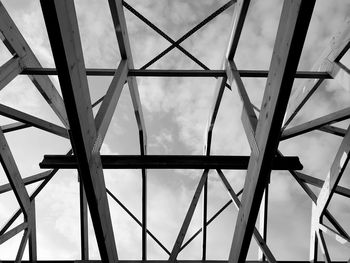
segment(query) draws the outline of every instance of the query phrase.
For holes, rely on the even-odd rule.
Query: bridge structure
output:
[[[350,146],[350,130],[333,125],[350,117],[349,107],[292,127],[289,125],[313,94],[327,80],[333,80],[340,76],[349,79],[350,71],[340,60],[350,48],[350,20],[346,20],[343,27],[337,29],[325,51],[309,72],[297,70],[316,0],[284,0],[269,70],[248,70],[236,68],[235,56],[251,0],[230,0],[177,40],[174,40],[125,1],[117,0],[108,0],[121,59],[117,68],[86,68],[83,53],[74,0],[41,0],[40,3],[56,67],[44,69],[2,3],[0,3],[0,37],[13,57],[0,67],[0,89],[4,88],[19,75],[27,75],[60,120],[60,126],[4,105],[0,105],[0,114],[15,121],[0,127],[0,160],[9,183],[0,186],[0,193],[13,192],[20,207],[0,230],[0,245],[17,235],[23,235],[14,261],[20,262],[27,246],[30,262],[45,262],[37,257],[36,211],[35,206],[36,198],[60,169],[76,169],[79,175],[80,195],[80,211],[81,257],[64,262],[97,262],[89,259],[88,218],[89,210],[102,262],[228,262],[233,263],[246,261],[252,237],[257,241],[259,252],[257,260],[247,262],[278,262],[268,244],[267,236],[269,183],[272,170],[287,170],[312,201],[310,241],[310,258],[303,261],[283,261],[288,262],[317,262],[320,248],[325,262],[332,262],[324,235],[334,238],[342,246],[350,246],[350,236],[327,207],[334,195],[350,198],[350,190],[338,184],[348,165]],[[137,77],[196,77],[217,79],[205,136],[203,155],[147,155],[147,132],[138,88]],[[202,173],[173,246],[168,248],[149,230],[147,222],[147,169],[200,169]],[[71,141],[71,148],[63,154],[45,155],[39,166],[45,171],[23,179],[4,134],[28,128],[34,127]],[[252,154],[245,156],[222,156],[210,155],[213,130],[225,89],[237,88],[242,103],[241,120]],[[284,156],[278,148],[280,142],[315,130],[341,137],[341,141],[325,181],[304,173],[302,162],[297,156]],[[222,67],[214,70],[210,69],[180,44],[228,8],[233,11],[231,33],[227,47],[223,52]],[[101,155],[100,151],[122,91],[126,84],[129,88],[139,135],[139,155]],[[169,47],[140,69],[135,69],[128,34],[125,8],[132,13],[170,43]],[[105,185],[104,169],[141,169],[142,191],[142,216],[139,220]],[[114,239],[119,231],[113,231],[108,196],[120,206],[140,227],[142,234],[141,260],[127,261],[118,259],[118,247]],[[231,222],[235,225],[227,260],[207,260],[207,228],[231,203],[238,211],[238,217]],[[230,197],[228,203],[209,219],[207,210],[208,196],[208,172],[214,169]],[[177,49],[199,66],[201,70],[147,69],[173,49]],[[95,102],[91,103],[87,76],[111,76],[112,80],[106,94]],[[242,78],[265,78],[266,82],[261,107],[253,106]],[[201,238],[201,260],[179,260],[178,255],[196,237]],[[185,240],[186,233],[202,195],[203,225],[190,239]],[[225,174],[225,170],[247,170],[243,190],[235,192]],[[168,255],[168,260],[149,260],[147,253],[148,238],[154,240]],[[49,75],[57,75],[61,88],[61,95],[51,80]],[[39,182],[38,186],[30,195],[25,186]],[[304,83],[292,90],[295,79],[302,79]],[[22,216],[24,221],[15,226],[14,222]],[[93,116],[93,108],[98,107],[97,115]],[[314,192],[312,187],[319,188],[319,193]],[[256,227],[258,216],[260,224]]]

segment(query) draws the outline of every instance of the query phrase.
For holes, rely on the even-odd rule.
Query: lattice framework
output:
[[[330,125],[350,118],[350,107],[290,128],[288,125],[324,80],[335,78],[340,72],[349,78],[350,70],[339,61],[350,47],[350,19],[339,31],[311,71],[296,71],[316,0],[285,0],[269,70],[238,70],[234,60],[243,25],[250,5],[250,0],[231,0],[175,41],[126,2],[118,0],[108,0],[122,61],[116,69],[101,69],[85,68],[74,4],[72,0],[41,0],[41,5],[54,57],[56,68],[43,68],[3,6],[0,2],[0,26],[1,38],[13,57],[0,68],[0,90],[20,74],[28,75],[31,80],[61,121],[62,127],[0,104],[0,114],[17,121],[12,124],[2,126],[0,133],[0,160],[10,184],[0,186],[0,193],[13,191],[20,206],[18,210],[0,230],[0,245],[22,231],[23,235],[15,261],[21,261],[25,247],[28,242],[30,261],[37,261],[35,198],[59,169],[73,168],[78,170],[80,179],[81,233],[81,259],[87,261],[89,257],[87,227],[87,204],[89,206],[101,258],[105,262],[118,262],[118,257],[107,199],[107,194],[121,206],[142,229],[142,261],[147,261],[147,236],[151,237],[169,256],[169,262],[175,262],[179,253],[197,236],[202,233],[202,261],[211,262],[206,259],[207,226],[232,203],[239,211],[228,262],[245,262],[252,236],[258,241],[261,261],[277,262],[266,242],[269,175],[272,169],[288,170],[313,202],[310,239],[310,261],[317,261],[317,252],[320,245],[326,262],[331,262],[323,234],[332,236],[345,245],[349,245],[350,239],[348,234],[326,208],[334,193],[350,198],[350,189],[337,185],[349,161],[350,141],[350,131]],[[147,156],[147,136],[136,77],[216,77],[217,83],[207,127],[203,156]],[[147,228],[147,169],[165,169],[202,169],[203,172],[184,220],[172,249],[168,249]],[[40,165],[50,170],[22,179],[4,134],[28,127],[34,127],[71,140],[72,148],[64,155],[46,156]],[[297,171],[303,168],[296,157],[285,157],[278,150],[279,142],[316,129],[343,137],[327,178],[323,181]],[[251,150],[251,156],[211,156],[211,142],[214,125],[225,88],[230,88],[234,81],[243,103],[241,119]],[[182,42],[234,4],[233,20],[230,40],[220,70],[211,70],[182,46]],[[123,88],[127,81],[129,88],[139,132],[140,156],[100,156],[100,150]],[[124,13],[123,6],[139,18],[172,45],[139,69],[134,68]],[[142,169],[142,217],[140,221],[105,185],[102,169]],[[208,169],[215,169],[231,198],[212,218],[207,218]],[[176,47],[204,70],[160,70],[147,68]],[[244,77],[263,77],[267,79],[262,105],[260,111],[252,104],[242,81]],[[106,94],[91,105],[87,80],[87,76],[114,76]],[[188,241],[183,241],[202,192],[203,196],[203,226]],[[248,169],[243,189],[236,194],[221,169]],[[47,75],[58,75],[62,92],[61,96]],[[290,95],[294,78],[305,78],[305,82]],[[36,182],[42,182],[30,196],[24,186]],[[13,223],[23,212],[24,222],[12,228]],[[318,196],[310,189],[309,184],[321,188]],[[260,229],[254,227],[260,210],[261,220]],[[100,104],[100,108],[94,119],[91,109]],[[322,222],[326,217],[333,227],[329,227]]]

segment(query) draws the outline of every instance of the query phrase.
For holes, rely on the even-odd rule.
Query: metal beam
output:
[[[202,78],[211,77],[222,77],[226,76],[226,70],[203,70],[161,69],[130,69],[128,72],[128,76],[139,77],[198,77]],[[328,72],[310,71],[297,71],[295,74],[295,78],[308,79],[334,79]],[[57,70],[54,68],[41,68],[25,67],[20,74],[25,75],[57,75]],[[238,72],[242,78],[268,78],[268,70],[251,70],[237,69]],[[86,68],[86,76],[114,76],[116,69],[106,68]]]
[[[23,66],[29,67],[42,68],[40,63],[18,29],[14,22],[9,15],[2,3],[0,1],[0,31],[2,35],[2,39],[9,50],[13,55],[16,55],[21,58],[21,62],[23,63]],[[69,128],[66,113],[63,102],[62,98],[51,81],[48,76],[44,76],[30,75],[29,77],[38,90],[62,122],[66,128]]]
[[[202,206],[202,260],[205,261],[207,257],[207,224],[208,196],[208,176],[205,180],[203,187],[203,199]],[[181,247],[180,250],[181,252]]]
[[[260,114],[256,132],[256,140],[260,151],[258,157],[252,153],[249,162],[242,200],[242,205],[237,218],[229,259],[230,263],[244,262],[248,251],[263,193],[271,171],[271,162],[275,156],[279,141],[280,133],[284,115],[294,79],[294,75],[296,71],[315,2],[307,0],[305,1],[300,0],[298,1],[284,1],[274,49]]]
[[[70,132],[73,149],[78,161],[79,165],[78,169],[86,192],[92,220],[100,253],[101,259],[106,262],[116,262],[118,258],[106,192],[104,179],[100,156],[98,151],[94,151],[94,146],[97,136],[95,124],[92,111],[90,97],[87,80],[77,20],[74,4],[71,0],[42,0],[41,5],[57,70],[65,105],[67,109],[70,128]]]
[[[247,169],[249,161],[249,156],[213,156],[191,155],[122,155],[101,155],[102,163],[104,169],[140,169],[144,168],[149,169],[229,169],[242,170]],[[44,155],[44,159],[40,164],[40,168],[49,168],[72,169],[79,167],[76,156],[58,155]],[[297,170],[301,170],[303,167],[299,161],[299,157],[276,157],[272,159],[272,169],[279,170],[285,170],[290,169]]]
[[[62,137],[65,138],[69,138],[68,131],[64,128],[36,117],[20,111],[14,109],[4,105],[0,104],[0,115],[16,120],[25,124],[30,125],[37,128]]]
[[[330,40],[329,46],[324,50],[322,54],[312,68],[313,71],[325,71],[331,73],[333,70],[333,62],[338,62],[350,47],[350,19],[348,19],[342,26],[341,28]],[[308,80],[294,90],[292,95],[290,101],[285,118],[283,129],[285,129],[293,119],[307,101],[316,90],[323,82],[323,79],[315,80]]]

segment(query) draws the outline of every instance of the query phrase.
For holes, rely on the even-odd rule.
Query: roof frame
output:
[[[207,240],[207,226],[232,203],[240,208],[230,254],[229,262],[244,262],[252,233],[256,236],[269,262],[277,262],[266,243],[266,219],[261,221],[265,226],[261,235],[258,230],[253,228],[259,211],[267,212],[267,208],[259,207],[270,179],[268,175],[273,167],[270,161],[277,159],[286,161],[282,169],[288,169],[314,203],[312,222],[310,258],[314,259],[319,244],[326,261],[330,261],[330,255],[324,237],[324,233],[349,245],[350,237],[327,209],[327,204],[334,193],[349,197],[350,189],[336,185],[342,173],[331,172],[331,176],[324,181],[296,171],[297,167],[291,166],[291,158],[283,156],[276,150],[280,141],[317,129],[344,138],[339,152],[347,152],[348,134],[346,130],[329,124],[348,119],[348,108],[288,129],[285,129],[307,100],[325,79],[337,79],[341,75],[349,78],[349,69],[339,61],[350,46],[350,19],[346,22],[343,30],[336,34],[331,43],[312,71],[295,71],[298,62],[314,2],[305,0],[290,1],[286,0],[282,15],[278,34],[270,70],[241,70],[235,65],[234,58],[249,7],[250,0],[231,0],[214,12],[176,41],[170,37],[127,3],[120,0],[108,0],[122,59],[116,69],[99,68],[85,68],[73,1],[65,0],[41,0],[57,68],[42,68],[5,9],[0,2],[0,36],[13,56],[0,67],[0,90],[10,83],[18,75],[28,75],[64,124],[64,128],[0,104],[0,114],[19,121],[1,126],[4,141],[4,133],[19,130],[32,126],[69,139],[68,131],[76,156],[50,156],[43,161],[53,160],[49,167],[59,167],[23,179],[16,171],[8,174],[13,181],[17,180],[18,184],[11,187],[11,183],[0,186],[0,194],[14,190],[22,208],[15,213],[0,231],[0,244],[23,230],[23,234],[17,254],[16,260],[21,261],[25,246],[29,242],[30,259],[36,262],[35,198],[60,168],[77,167],[80,173],[81,229],[81,248],[82,260],[89,260],[87,217],[87,202],[95,215],[93,219],[102,259],[106,261],[116,261],[118,257],[113,235],[104,236],[112,227],[107,199],[107,193],[142,229],[142,261],[147,262],[147,234],[170,256],[170,261],[175,262],[179,253],[202,232],[202,262],[212,262],[206,258]],[[214,77],[218,79],[206,133],[204,156],[147,156],[147,135],[136,77]],[[127,160],[129,169],[141,169],[142,187],[142,217],[141,221],[104,185],[102,168],[105,156],[100,156],[99,152],[123,88],[128,81],[139,132],[140,156],[118,156],[117,164],[109,164],[111,168],[122,168],[120,160]],[[147,228],[147,168],[194,168],[205,169],[171,253]],[[211,156],[212,133],[224,91],[234,80],[243,104],[241,120],[252,152],[248,164],[242,165],[249,157],[238,162],[244,169],[248,168],[245,188],[236,195],[221,170],[226,167],[224,162],[215,162],[216,156]],[[220,70],[211,70],[179,44],[235,3],[230,42]],[[130,11],[172,44],[140,69],[134,68],[123,7]],[[232,198],[208,220],[207,215],[207,205],[208,169],[217,169],[220,177]],[[183,70],[145,69],[174,48],[177,48],[205,70]],[[259,119],[256,115],[256,107],[252,104],[242,81],[243,77],[268,78]],[[86,78],[87,75],[100,76],[113,76],[107,94],[91,105]],[[203,217],[202,227],[184,243],[184,237],[203,190]],[[298,89],[293,93],[283,127],[283,117],[294,78],[309,78],[302,90]],[[48,75],[58,75],[61,83],[64,99],[59,96]],[[42,182],[31,196],[25,196],[25,186],[38,181]],[[27,220],[10,229],[15,220],[20,216],[22,209]],[[318,197],[307,184],[322,187],[321,193]],[[102,103],[96,118],[91,115],[92,107]],[[322,223],[323,215],[332,223],[332,228]],[[348,160],[344,161],[337,154],[334,163],[343,162],[344,168]],[[282,66],[276,62],[278,54],[282,60]],[[83,114],[82,108],[88,108],[88,114]],[[16,167],[8,162],[3,167]],[[330,193],[325,190],[330,184],[332,189]],[[243,192],[242,202],[237,196]],[[79,84],[83,91],[76,91]],[[70,110],[66,116],[65,106]],[[201,158],[199,167],[197,157]],[[4,153],[6,158],[12,155]],[[69,99],[67,94],[74,94]],[[88,194],[84,194],[86,187]]]

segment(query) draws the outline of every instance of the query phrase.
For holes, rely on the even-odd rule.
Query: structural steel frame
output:
[[[289,124],[325,79],[335,79],[340,73],[350,79],[350,70],[339,61],[350,48],[350,19],[336,34],[311,71],[296,71],[316,0],[284,0],[283,6],[269,70],[251,70],[237,69],[234,58],[251,0],[230,0],[177,40],[170,37],[126,2],[121,0],[108,0],[121,58],[118,68],[97,69],[85,67],[74,2],[70,0],[40,0],[56,68],[43,68],[0,1],[0,37],[13,56],[0,69],[0,90],[19,75],[27,75],[62,122],[62,127],[0,104],[0,115],[17,121],[0,127],[0,161],[10,184],[0,185],[0,194],[13,190],[20,207],[0,230],[0,245],[19,233],[23,234],[15,261],[21,261],[27,242],[30,262],[40,261],[37,256],[35,198],[60,169],[77,169],[79,174],[80,194],[81,262],[89,262],[87,207],[88,205],[102,262],[227,262],[207,260],[207,227],[232,203],[238,211],[228,262],[282,262],[276,260],[267,243],[267,220],[270,174],[272,169],[287,170],[312,200],[312,211],[310,241],[310,261],[297,262],[316,262],[319,246],[326,262],[332,263],[323,234],[331,236],[344,245],[350,245],[350,236],[326,208],[334,193],[350,198],[350,189],[337,185],[349,161],[350,143],[350,128],[342,129],[331,125],[350,118],[350,107],[290,128]],[[141,77],[194,77],[217,78],[217,83],[207,126],[203,156],[171,156],[147,155],[147,135],[136,78]],[[147,227],[147,169],[201,169],[203,172],[173,247],[168,249]],[[40,167],[51,169],[23,179],[19,171],[4,134],[29,127],[34,127],[70,140],[72,147],[65,155],[45,155]],[[279,142],[317,129],[343,138],[325,181],[297,171],[303,168],[297,157],[285,157],[278,149]],[[234,81],[243,104],[241,119],[251,150],[251,156],[211,156],[212,133],[225,88],[230,88]],[[125,83],[129,88],[139,132],[140,156],[100,156],[100,150]],[[212,70],[183,47],[181,43],[233,5],[231,36],[220,70]],[[170,43],[170,46],[139,69],[134,68],[124,12],[124,7]],[[118,260],[117,246],[113,230],[107,194],[142,228],[142,256],[140,261]],[[106,187],[102,169],[142,169],[142,216],[141,221]],[[231,199],[209,219],[207,213],[208,170],[216,170]],[[174,70],[146,69],[176,47],[203,70]],[[241,78],[266,78],[266,85],[260,111],[251,102]],[[86,76],[113,76],[112,81],[105,95],[92,105]],[[176,260],[180,252],[202,233],[202,258],[198,261]],[[222,169],[234,169],[247,170],[244,188],[235,194]],[[203,191],[203,226],[185,242],[185,235]],[[147,237],[151,237],[168,256],[168,260],[147,260]],[[259,247],[259,259],[255,261],[245,261],[253,235]],[[48,75],[57,75],[62,89],[62,98],[49,78]],[[304,83],[291,94],[293,83],[296,78],[305,79]],[[30,196],[24,186],[41,182]],[[25,221],[16,226],[11,226],[22,213]],[[319,195],[314,194],[309,185],[321,188]],[[101,103],[95,119],[91,109]],[[323,224],[324,215],[333,227]],[[255,227],[259,211],[260,215],[259,228]]]

